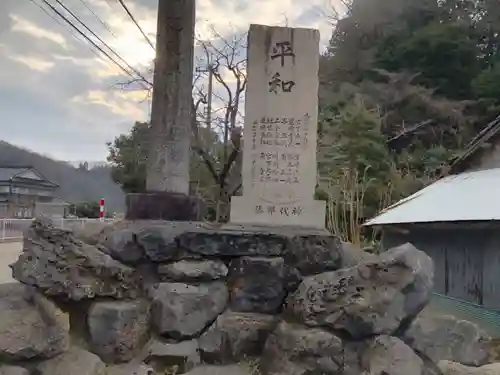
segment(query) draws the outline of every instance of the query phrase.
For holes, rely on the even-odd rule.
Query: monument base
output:
[[[181,193],[163,192],[148,192],[140,193],[128,194],[126,198],[126,220],[157,220],[180,221],[202,221],[204,212],[202,200],[197,197],[189,196]]]
[[[325,229],[326,207],[326,202],[315,200],[302,200],[294,204],[280,204],[268,203],[256,197],[240,196],[233,196],[231,200],[230,223],[239,224],[250,224],[280,226],[298,226],[310,228]]]

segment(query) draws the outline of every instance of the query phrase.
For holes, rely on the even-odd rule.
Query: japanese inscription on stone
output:
[[[313,199],[316,182],[317,104],[318,78],[319,34],[316,30],[306,29],[297,29],[252,25],[249,32],[248,55],[248,81],[245,105],[245,120],[242,176],[243,180],[243,197],[233,197],[231,204],[231,222],[253,222],[324,227],[324,206]]]
[[[273,48],[271,56],[270,55],[271,60],[280,59],[280,63],[281,67],[285,67],[285,59],[290,58],[295,59],[295,55],[292,44],[288,41],[283,41],[279,42],[276,42]],[[281,92],[287,93],[292,91],[292,88],[297,84],[292,80],[286,80],[282,79],[280,72],[275,72],[272,76],[270,81],[268,82],[269,86],[269,91],[277,95]]]

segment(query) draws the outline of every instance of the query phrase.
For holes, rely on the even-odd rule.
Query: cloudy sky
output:
[[[127,133],[136,120],[147,120],[149,116],[149,104],[143,93],[119,90],[116,84],[127,80],[127,76],[108,60],[99,56],[66,25],[57,22],[43,11],[40,6],[56,18],[42,0],[0,0],[0,139],[61,160],[104,160],[107,154],[106,143],[121,133]],[[212,25],[220,34],[227,36],[247,30],[250,22],[255,23],[296,27],[311,27],[320,29],[323,45],[329,39],[331,28],[325,15],[331,12],[328,0],[197,0],[197,35],[202,38],[207,37]],[[139,71],[146,71],[155,52],[147,43],[116,0],[60,0],[131,65]],[[140,24],[154,42],[157,0],[124,0]],[[46,0],[65,13],[54,0]]]

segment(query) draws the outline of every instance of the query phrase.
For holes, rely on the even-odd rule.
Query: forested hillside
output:
[[[330,225],[334,231],[356,241],[358,225],[364,218],[372,216],[381,208],[417,190],[446,172],[451,159],[462,152],[472,137],[490,121],[500,114],[500,2],[496,0],[351,0],[346,2],[349,9],[346,17],[341,19],[333,17],[333,31],[328,50],[321,59],[320,123],[321,141],[319,157],[322,182],[319,194],[330,201]]]
[[[124,212],[124,194],[119,186],[111,179],[110,168],[104,167],[93,168],[87,171],[83,169],[77,169],[65,162],[57,161],[27,150],[17,147],[6,142],[0,141],[0,165],[15,166],[31,166],[36,169],[48,179],[60,185],[57,195],[62,199],[72,202],[78,202],[97,201],[102,198],[105,199],[108,211]]]
[[[464,152],[469,141],[492,120],[500,115],[500,0],[341,0],[348,8],[346,16],[331,16],[332,34],[327,50],[320,58],[319,146],[318,151],[319,183],[316,196],[328,202],[328,228],[344,239],[356,243],[370,243],[373,233],[363,233],[360,224],[394,202],[409,195],[447,173],[452,159]],[[136,123],[131,133],[118,136],[110,146],[109,160],[113,166],[115,179],[129,191],[141,190],[144,186],[147,149],[143,140],[145,124]],[[191,179],[199,194],[218,205],[223,200],[213,185],[225,187],[224,182],[209,176],[216,176],[228,166],[229,155],[239,153],[240,138],[228,132],[231,142],[225,144],[215,135],[210,154],[199,151],[193,155]],[[235,103],[227,103],[227,113],[231,114]],[[240,165],[235,162],[230,172]]]

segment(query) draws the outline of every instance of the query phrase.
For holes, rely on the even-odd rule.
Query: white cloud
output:
[[[128,80],[122,71],[105,57],[98,58],[84,43],[75,41],[66,27],[59,25],[29,2],[15,2],[15,12],[10,12],[11,29],[2,35],[2,43],[0,65],[0,114],[4,117],[13,116],[5,124],[22,121],[27,122],[19,125],[19,133],[10,135],[10,139],[42,152],[52,152],[56,147],[59,158],[66,151],[69,158],[88,159],[104,159],[106,152],[105,142],[122,132],[128,131],[135,121],[148,119],[149,103],[143,101],[144,94],[139,92],[127,93],[111,89],[114,84]],[[210,38],[211,26],[225,37],[247,31],[250,23],[300,27],[319,28],[324,46],[330,37],[331,27],[322,10],[328,11],[325,0],[311,0],[307,2],[296,0],[233,0],[197,0],[197,34],[203,38]],[[141,72],[146,72],[155,53],[117,2],[113,0],[85,0],[101,20],[97,20],[78,0],[66,0],[65,5],[72,10],[132,66]],[[129,0],[127,4],[150,39],[155,42],[157,0]],[[12,71],[14,63],[26,67],[21,86],[5,72]],[[58,136],[52,140],[59,145],[51,148],[46,127],[39,125],[45,122],[49,123]],[[21,109],[30,108],[23,119],[15,119],[15,102]],[[235,85],[228,71],[223,74],[230,84]],[[214,108],[222,107],[221,100],[214,98]],[[112,30],[116,37],[108,32],[101,22]],[[7,98],[1,106],[2,94]]]
[[[53,42],[61,45],[66,46],[66,39],[60,34],[40,27],[26,19],[15,14],[11,14],[10,17],[13,22],[12,31],[17,32],[26,33],[35,38],[40,39],[46,39]]]
[[[48,61],[35,57],[15,55],[10,55],[9,58],[22,64],[23,64],[31,69],[44,73],[48,72],[50,70],[54,67],[55,63]]]

